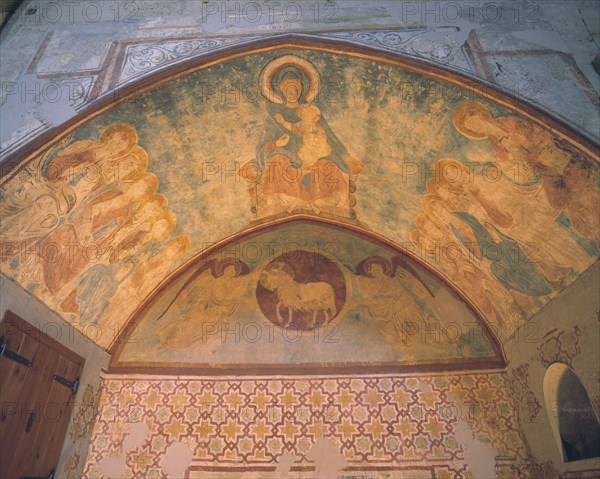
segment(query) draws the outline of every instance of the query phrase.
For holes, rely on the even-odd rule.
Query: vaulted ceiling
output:
[[[101,346],[112,350],[114,367],[150,367],[256,371],[271,368],[468,367],[502,365],[501,343],[596,261],[600,248],[597,208],[600,198],[597,148],[553,120],[516,101],[442,70],[378,53],[369,54],[321,44],[280,44],[233,51],[184,71],[165,72],[138,91],[77,121],[62,136],[42,145],[3,177],[0,236],[3,274],[16,281]]]

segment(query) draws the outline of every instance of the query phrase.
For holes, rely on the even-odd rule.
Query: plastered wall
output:
[[[549,407],[544,398],[544,377],[549,366],[556,362],[564,363],[572,368],[582,383],[598,415],[600,415],[600,359],[599,354],[600,334],[599,320],[600,300],[598,295],[600,272],[599,264],[597,263],[520,329],[514,337],[504,345],[509,363],[507,370],[511,391],[518,404],[520,425],[533,454],[537,458],[540,477],[550,478],[579,477],[597,477],[600,471],[600,458],[564,463],[549,417]]]

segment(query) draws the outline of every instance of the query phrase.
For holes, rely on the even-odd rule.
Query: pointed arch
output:
[[[592,458],[600,457],[600,424],[597,413],[594,409],[583,385],[574,370],[564,363],[557,362],[550,365],[545,373],[543,385],[545,403],[553,432],[558,449],[564,462],[568,462]]]

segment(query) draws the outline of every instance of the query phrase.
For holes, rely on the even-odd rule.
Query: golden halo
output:
[[[116,160],[113,160],[113,164],[122,163],[123,174],[122,181],[127,182],[133,182],[138,180],[146,171],[149,161],[147,152],[143,148],[138,145],[136,145],[127,155],[123,156]]]
[[[451,212],[455,210],[454,204],[450,201],[437,194],[428,193],[424,195],[421,199],[421,204],[425,213],[432,216],[438,218],[431,210],[431,203],[439,203]]]
[[[306,74],[309,81],[309,88],[305,96],[306,102],[312,102],[319,92],[320,84],[320,80],[319,75],[314,65],[309,61],[294,55],[284,55],[269,62],[261,72],[259,81],[261,92],[265,98],[275,103],[282,104],[283,100],[273,89],[273,85],[272,80],[276,73],[285,67],[294,67]]]
[[[466,137],[473,139],[483,139],[488,136],[484,133],[467,128],[464,123],[466,118],[471,115],[475,114],[487,119],[492,119],[492,116],[488,108],[482,103],[474,101],[465,101],[458,106],[455,111],[453,117],[453,123],[457,131]]]
[[[126,123],[113,123],[104,130],[100,136],[100,142],[106,143],[111,136],[116,133],[121,133],[125,135],[127,139],[127,146],[122,150],[121,154],[129,153],[136,144],[138,140],[138,136],[135,128],[130,125]]]
[[[439,184],[439,186],[449,192],[454,193],[460,192],[464,190],[464,184],[469,181],[471,174],[471,170],[463,163],[453,158],[444,158],[437,160],[434,166],[434,178],[429,182],[433,181]]]

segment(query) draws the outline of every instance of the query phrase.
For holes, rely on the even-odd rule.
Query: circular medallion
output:
[[[343,273],[335,263],[321,254],[304,250],[296,250],[282,254],[272,260],[262,271],[257,285],[256,296],[262,313],[274,324],[283,328],[310,331],[327,325],[337,316],[345,304],[346,296],[346,286]]]

